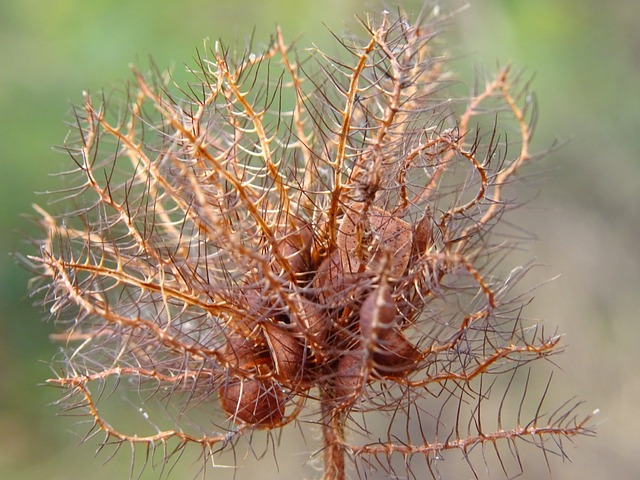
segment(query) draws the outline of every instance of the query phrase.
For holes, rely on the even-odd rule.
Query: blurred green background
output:
[[[554,359],[562,369],[554,375],[557,400],[575,395],[588,401],[588,410],[600,408],[597,439],[579,438],[576,447],[565,445],[573,463],[553,462],[555,479],[639,478],[640,419],[637,414],[640,383],[638,353],[640,298],[640,120],[640,1],[628,0],[606,3],[594,0],[480,0],[454,19],[448,33],[453,54],[469,54],[453,64],[464,77],[478,64],[492,70],[498,62],[512,60],[532,74],[541,112],[535,145],[545,147],[557,138],[571,141],[543,161],[542,195],[520,213],[520,221],[539,236],[530,253],[547,266],[540,278],[561,277],[538,291],[531,315],[545,318],[565,334],[566,353]],[[302,1],[298,0],[238,0],[231,2],[196,0],[117,1],[113,0],[1,0],[0,5],[0,164],[4,170],[0,175],[0,478],[10,480],[128,478],[130,460],[127,451],[103,466],[106,456],[93,457],[95,443],[77,446],[84,428],[75,428],[73,419],[55,417],[56,409],[46,405],[57,398],[57,391],[37,385],[49,376],[48,362],[57,348],[47,339],[52,326],[42,321],[46,314],[33,307],[27,291],[28,273],[16,264],[9,252],[30,252],[25,237],[37,234],[21,214],[31,212],[31,203],[47,201],[33,192],[55,188],[56,180],[47,175],[67,167],[67,159],[49,148],[63,142],[70,103],[80,103],[82,90],[107,90],[130,78],[129,63],[146,66],[149,54],[160,67],[173,66],[177,79],[185,78],[183,64],[190,64],[205,37],[242,45],[255,27],[256,47],[266,40],[278,22],[289,39],[299,36],[301,45],[317,44],[332,53],[338,51],[323,23],[338,33],[353,22],[355,13],[382,9],[378,3],[349,0]],[[279,458],[283,477],[300,478],[298,467],[306,457]],[[177,468],[171,478],[192,478],[198,470],[189,460]],[[422,1],[405,1],[407,11],[419,11]],[[537,473],[525,473],[524,478],[537,478]],[[455,3],[441,1],[444,10]],[[157,478],[151,470],[143,478]]]

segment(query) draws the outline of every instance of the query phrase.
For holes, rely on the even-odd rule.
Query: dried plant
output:
[[[510,197],[522,166],[534,159],[530,147],[535,102],[507,66],[465,100],[446,97],[452,82],[436,40],[437,24],[433,19],[414,23],[387,15],[361,21],[365,38],[338,38],[346,53],[339,60],[316,50],[299,53],[286,44],[279,30],[263,54],[246,53],[237,58],[219,44],[198,59],[194,83],[180,90],[171,86],[167,75],[135,73],[136,82],[122,98],[84,95],[84,105],[75,110],[75,134],[64,147],[75,164],[61,199],[75,209],[55,216],[36,206],[47,235],[30,261],[40,274],[34,292],[45,290],[45,303],[63,332],[55,336],[66,343],[50,383],[64,388],[63,406],[92,420],[90,434],[104,433],[103,445],[140,447],[163,465],[190,445],[199,446],[206,461],[237,446],[238,439],[307,423],[321,432],[322,478],[440,476],[438,460],[445,450],[459,451],[477,476],[470,452],[495,455],[500,469],[510,476],[507,458],[521,470],[518,443],[538,444],[545,458],[552,452],[564,456],[563,439],[591,432],[570,402],[550,414],[544,412],[545,384],[535,386],[529,363],[557,353],[559,338],[521,316],[530,294],[513,290],[529,267],[502,268],[515,242],[502,215],[519,203]],[[116,390],[136,393],[131,401],[145,410],[154,399],[165,408],[147,421],[152,433],[116,429],[100,408]],[[188,421],[196,407],[207,411],[205,423]],[[502,421],[512,397],[516,407],[512,424]],[[526,394],[536,397],[532,414],[525,418]],[[494,405],[493,424],[480,412]]]

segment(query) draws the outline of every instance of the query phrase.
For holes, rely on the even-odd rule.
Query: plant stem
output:
[[[322,429],[324,448],[324,474],[321,480],[345,480],[345,465],[344,452],[342,445],[344,438],[344,423],[346,416],[342,410],[335,408],[335,403],[329,394],[324,394],[321,401],[322,423]]]

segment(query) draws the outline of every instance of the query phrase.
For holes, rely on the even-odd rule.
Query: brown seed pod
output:
[[[387,274],[392,277],[400,277],[406,270],[411,253],[412,237],[411,226],[403,220],[376,206],[367,207],[365,203],[355,202],[347,207],[336,237],[337,246],[341,254],[341,258],[345,273],[354,274],[360,272],[364,265],[364,270],[376,270],[380,263],[387,254],[391,255],[391,260]]]
[[[279,243],[281,252],[288,261],[292,271],[303,281],[310,281],[308,273],[313,270],[312,266],[311,249],[313,242],[313,232],[309,223],[305,223],[301,220],[296,219],[293,223],[296,225],[295,229],[289,226],[289,229],[283,228],[279,235],[278,243]]]
[[[434,243],[433,232],[433,219],[431,211],[428,206],[423,216],[415,226],[413,232],[412,257],[415,258],[419,258],[423,256]]]
[[[351,274],[345,275],[345,268],[343,262],[343,256],[339,250],[336,250],[320,264],[320,266],[313,281],[313,286],[318,297],[327,307],[334,308],[342,308],[353,298],[358,287],[358,279],[362,275]]]
[[[239,310],[244,312],[243,316],[238,315],[233,318],[233,330],[240,336],[248,338],[254,335],[256,325],[260,319],[264,316],[264,311],[269,308],[268,301],[255,284],[241,287],[232,300],[233,304],[237,306]]]
[[[359,321],[360,329],[364,339],[373,339],[373,337],[381,339],[386,338],[387,332],[391,331],[395,319],[398,313],[388,284],[385,283],[380,285],[368,294],[360,309]]]
[[[399,277],[405,272],[411,255],[412,243],[411,225],[376,206],[369,206],[367,211],[364,203],[355,202],[350,204],[338,229],[336,240],[338,248],[323,260],[313,281],[318,296],[323,302],[332,307],[343,307],[349,298],[357,297],[364,277],[376,273],[381,267],[381,263],[390,260],[385,272],[389,277]]]
[[[249,369],[253,369],[258,365],[268,362],[268,353],[265,345],[256,345],[253,340],[234,333],[229,335],[223,350],[223,356],[226,361],[238,368]]]
[[[261,381],[254,379],[243,379],[235,377],[219,389],[219,398],[223,410],[231,416],[234,422],[241,422],[267,428],[273,428],[280,424],[284,416],[285,395],[272,381]]]
[[[290,329],[287,329],[282,325],[269,321],[262,323],[262,326],[273,364],[275,377],[280,381],[286,384],[297,384],[301,381],[304,371],[304,346],[299,339],[294,336],[294,332]]]
[[[299,314],[299,323],[292,325],[299,335],[303,336],[308,342],[309,346],[314,354],[326,347],[326,340],[329,334],[331,327],[331,321],[327,312],[328,308],[314,301],[309,300],[304,303],[302,310]]]
[[[389,378],[398,378],[403,377],[415,370],[418,366],[418,363],[422,357],[421,351],[414,346],[402,333],[395,329],[390,329],[385,335],[384,339],[380,339],[375,345],[373,352],[373,356],[374,370],[381,376]]]
[[[364,380],[363,371],[363,359],[362,354],[357,351],[347,351],[338,361],[334,385],[334,389],[335,399],[337,403],[352,403],[358,395],[363,385]]]

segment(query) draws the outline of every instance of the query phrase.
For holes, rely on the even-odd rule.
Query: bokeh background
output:
[[[534,86],[541,111],[535,144],[541,148],[558,139],[570,142],[544,160],[540,196],[520,213],[520,222],[539,236],[529,253],[545,265],[540,278],[561,277],[538,291],[531,315],[542,317],[565,334],[566,354],[554,358],[560,369],[555,375],[555,399],[575,396],[587,400],[586,410],[599,409],[597,438],[581,438],[565,447],[573,462],[552,461],[555,479],[639,478],[640,320],[640,61],[640,1],[622,0],[606,3],[599,0],[479,0],[454,19],[448,33],[453,54],[466,54],[453,64],[462,78],[471,78],[474,65],[491,69],[509,59],[535,76]],[[55,417],[56,409],[47,404],[57,398],[57,391],[38,385],[50,375],[48,361],[58,348],[47,339],[52,328],[28,294],[28,272],[17,265],[10,252],[29,253],[28,236],[37,234],[22,214],[31,212],[31,203],[47,201],[36,193],[54,188],[58,181],[47,174],[65,169],[68,159],[49,148],[62,142],[68,129],[63,124],[71,103],[80,103],[82,90],[107,90],[130,78],[129,63],[146,65],[149,54],[160,67],[173,66],[178,81],[207,37],[241,45],[254,29],[258,47],[280,23],[288,38],[338,51],[324,23],[337,33],[353,23],[355,13],[381,9],[380,3],[351,0],[238,0],[231,2],[196,0],[119,1],[115,0],[1,0],[0,11],[0,478],[9,480],[129,478],[129,454],[125,452],[104,466],[105,454],[94,458],[95,442],[78,446],[84,430],[74,427],[72,419]],[[298,467],[306,458],[279,455],[282,478],[300,478]],[[189,460],[177,468],[170,478],[192,478],[197,469]],[[407,11],[418,12],[423,1],[404,1]],[[441,7],[449,10],[461,4],[442,0]],[[157,478],[157,473],[148,470],[142,478]],[[540,469],[523,476],[536,479]]]

